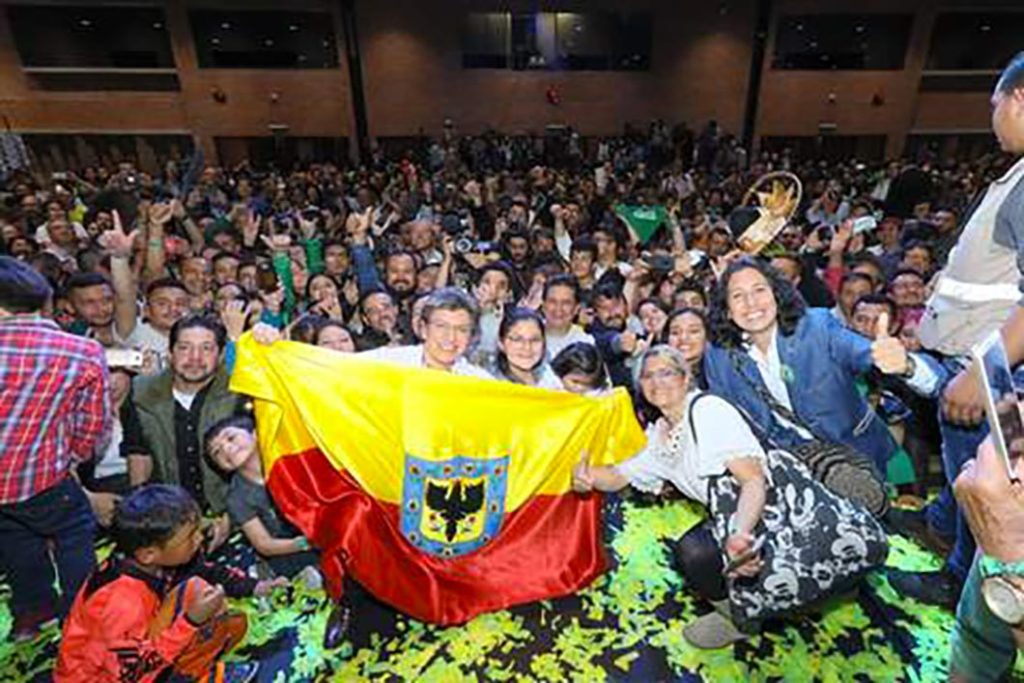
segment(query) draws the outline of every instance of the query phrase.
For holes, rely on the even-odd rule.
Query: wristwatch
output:
[[[1024,588],[1008,578],[1012,576],[1024,578],[1024,561],[1009,563],[1005,563],[987,555],[983,555],[979,563],[979,568],[982,578],[982,594],[986,604],[991,612],[1002,621],[1012,626],[1016,626],[1024,622]]]
[[[901,376],[906,379],[912,378],[916,371],[916,361],[913,355],[909,353],[907,355],[907,365],[904,371]]]

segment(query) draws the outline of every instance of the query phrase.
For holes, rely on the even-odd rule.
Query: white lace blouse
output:
[[[708,505],[707,479],[725,473],[728,461],[739,458],[752,457],[764,460],[765,453],[746,421],[733,406],[718,396],[710,395],[702,399],[693,406],[693,424],[697,434],[695,439],[690,427],[691,404],[704,392],[694,391],[687,396],[683,419],[669,431],[664,441],[659,440],[659,431],[656,425],[649,426],[646,432],[648,439],[647,446],[632,458],[616,466],[635,488],[654,493],[659,492],[664,482],[669,481],[686,496],[703,504]]]

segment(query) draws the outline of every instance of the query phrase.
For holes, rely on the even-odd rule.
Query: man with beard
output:
[[[404,309],[410,302],[410,298],[416,293],[418,263],[415,255],[407,251],[396,251],[388,254],[384,261],[384,285],[398,301]]]
[[[358,350],[363,351],[386,346],[406,343],[412,339],[408,318],[400,315],[399,309],[392,296],[383,287],[367,292],[362,298],[359,306],[363,332],[356,340]]]
[[[412,252],[400,250],[390,252],[385,256],[383,265],[384,277],[382,282],[376,266],[372,252],[368,245],[368,235],[360,223],[357,230],[350,231],[352,235],[351,257],[360,295],[364,296],[369,292],[385,288],[395,301],[403,310],[407,308],[416,292],[417,284],[418,259]]]
[[[176,322],[170,332],[170,367],[156,376],[135,378],[130,408],[136,418],[127,423],[124,438],[130,452],[128,467],[130,484],[134,487],[149,482],[180,485],[190,493],[205,511],[215,516],[210,550],[226,541],[230,526],[226,510],[227,484],[223,477],[202,455],[202,436],[214,424],[239,412],[241,404],[239,397],[228,390],[228,375],[222,363],[227,334],[221,323],[212,317],[190,316]]]
[[[89,272],[73,274],[68,280],[65,286],[65,297],[76,320],[69,331],[95,340],[105,347],[114,346],[116,342],[114,326],[115,297],[112,283],[100,273]]]
[[[533,252],[528,233],[520,229],[510,229],[503,234],[501,240],[501,252],[503,259],[509,265],[513,295],[518,299],[525,295],[529,287],[529,274]]]
[[[588,330],[592,336],[607,366],[612,382],[615,386],[631,386],[630,370],[626,363],[640,347],[641,340],[637,330],[630,329],[628,307],[621,289],[613,283],[605,282],[598,285],[594,293],[593,304],[596,319]]]

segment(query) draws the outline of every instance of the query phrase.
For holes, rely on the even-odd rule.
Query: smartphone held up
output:
[[[1011,481],[1018,481],[1017,464],[1024,452],[1024,418],[1021,413],[1017,389],[1001,335],[998,330],[972,349],[971,353],[974,363],[974,370],[983,388],[986,414],[994,447],[1006,466],[1007,475]]]

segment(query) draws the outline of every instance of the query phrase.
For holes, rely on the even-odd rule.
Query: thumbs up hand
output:
[[[592,491],[595,487],[595,482],[592,469],[589,463],[589,455],[586,451],[582,451],[580,460],[574,467],[572,471],[572,489],[578,493],[586,493]]]
[[[898,338],[889,335],[889,316],[888,312],[883,312],[877,320],[875,340],[872,344],[871,351],[873,363],[883,374],[898,375],[906,373],[909,364],[907,351]]]

